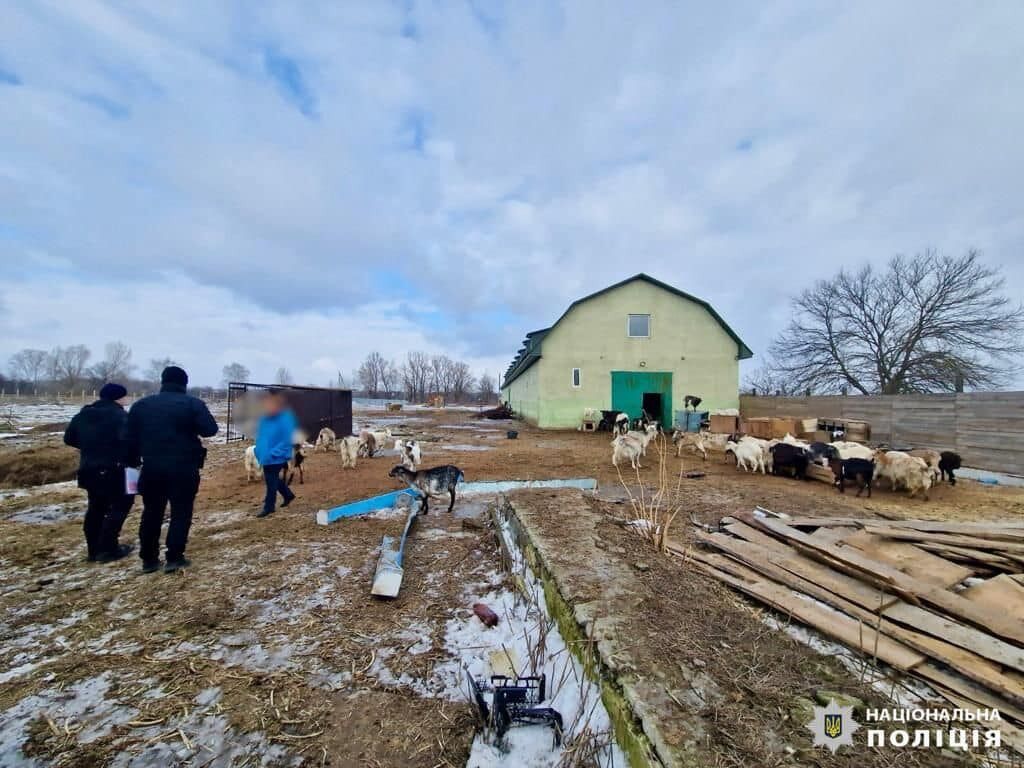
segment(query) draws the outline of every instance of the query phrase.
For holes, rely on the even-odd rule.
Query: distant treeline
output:
[[[123,342],[114,341],[105,345],[102,359],[96,360],[89,348],[81,344],[55,347],[51,350],[23,349],[10,357],[6,373],[0,373],[0,388],[9,393],[48,395],[97,390],[107,381],[116,381],[126,386],[130,392],[143,394],[158,390],[162,370],[169,365],[182,365],[171,358],[152,359],[140,366],[134,362],[131,348]],[[447,402],[492,402],[496,396],[495,378],[485,372],[475,377],[467,363],[423,352],[409,352],[400,363],[386,358],[377,351],[371,353],[347,380],[339,370],[336,379],[318,385],[352,389],[357,396],[382,399],[402,398],[412,402],[425,402],[439,395]],[[242,363],[234,362],[223,367],[221,387],[201,387],[202,392],[224,393],[228,382],[246,382],[251,380],[250,370]],[[287,385],[295,383],[289,369],[282,367],[277,370],[272,383]]]

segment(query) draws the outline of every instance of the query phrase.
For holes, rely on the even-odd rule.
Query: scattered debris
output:
[[[496,626],[499,621],[497,614],[486,605],[478,602],[472,606],[473,612],[485,626],[492,627]]]

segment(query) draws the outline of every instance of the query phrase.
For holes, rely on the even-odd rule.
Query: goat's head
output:
[[[396,465],[389,471],[389,477],[402,479],[402,480],[407,482],[411,480],[413,474],[409,469],[402,465]]]

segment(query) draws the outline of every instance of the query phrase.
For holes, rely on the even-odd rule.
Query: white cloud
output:
[[[1024,7],[1011,0],[984,3],[966,14],[952,4],[864,2],[842,6],[749,3],[694,8],[679,4],[516,3],[500,15],[479,17],[467,3],[324,3],[320,5],[82,2],[0,5],[0,71],[16,74],[19,85],[0,77],[0,278],[37,292],[60,277],[70,305],[106,290],[114,308],[147,313],[131,298],[153,290],[166,272],[187,276],[194,291],[216,291],[221,329],[198,336],[184,310],[179,340],[154,320],[155,341],[181,345],[202,369],[217,370],[226,350],[247,350],[320,377],[335,363],[351,368],[354,348],[305,348],[292,359],[290,345],[251,343],[244,318],[304,323],[321,343],[336,316],[359,324],[371,307],[405,302],[431,323],[366,327],[375,344],[398,355],[413,340],[502,360],[513,354],[524,331],[550,323],[570,300],[641,270],[709,300],[758,353],[784,319],[786,296],[839,268],[931,246],[955,252],[974,245],[1006,269],[1010,295],[1024,295],[1024,210],[1021,205],[1024,61],[1018,54]],[[16,318],[44,346],[77,340],[56,335],[77,329],[36,309],[33,318]],[[265,69],[267,50],[286,64],[276,80]],[[0,356],[12,352],[14,333],[0,334]]]

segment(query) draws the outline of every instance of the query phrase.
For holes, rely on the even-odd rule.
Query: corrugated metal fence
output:
[[[739,399],[742,417],[762,417],[829,418],[867,421],[871,424],[872,441],[956,451],[961,455],[966,466],[1024,475],[1024,392],[1010,392],[940,394],[930,395],[770,397],[744,395]]]

